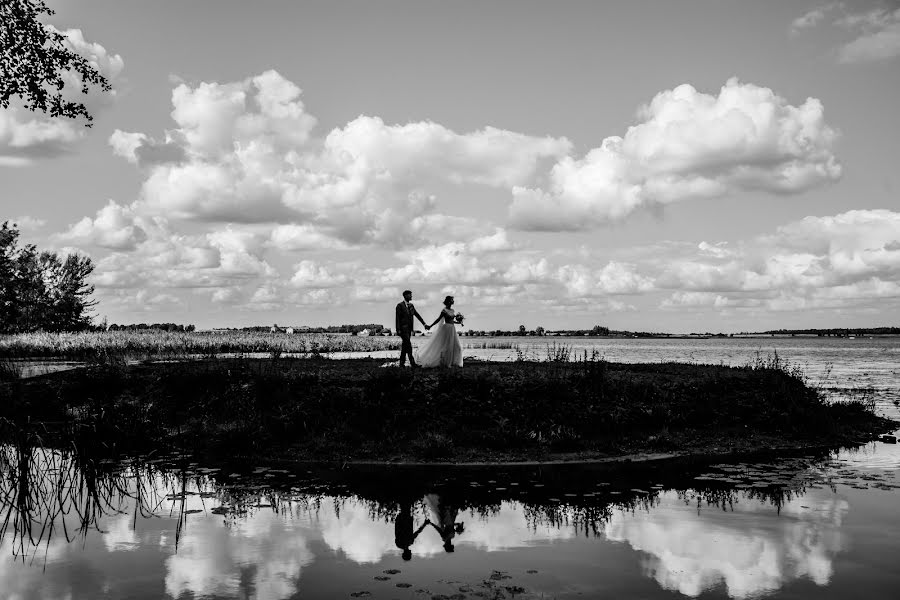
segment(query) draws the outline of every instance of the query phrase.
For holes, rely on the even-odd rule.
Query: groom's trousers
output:
[[[400,366],[405,365],[406,358],[408,355],[411,366],[415,366],[415,361],[413,357],[413,351],[411,341],[411,331],[398,331],[401,338],[401,345]]]

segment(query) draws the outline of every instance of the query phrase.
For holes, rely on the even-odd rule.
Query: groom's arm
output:
[[[395,334],[398,335],[401,328],[402,313],[401,312],[401,304],[397,304],[395,311]]]

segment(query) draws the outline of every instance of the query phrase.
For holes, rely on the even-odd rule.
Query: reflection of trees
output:
[[[686,505],[695,504],[698,512],[705,506],[708,508],[713,507],[726,511],[733,511],[736,503],[741,499],[757,501],[761,504],[768,504],[774,506],[779,514],[783,506],[806,493],[806,485],[799,485],[794,489],[778,487],[759,489],[754,488],[740,489],[732,487],[700,487],[677,491],[677,495]]]
[[[113,510],[124,492],[123,479],[115,477],[97,477],[96,465],[91,462],[80,463],[76,455],[28,445],[0,445],[0,506],[3,512],[3,521],[0,527],[0,540],[11,534],[13,555],[24,558],[43,545],[48,548],[52,536],[61,534],[70,542],[92,529],[99,530],[99,518]]]
[[[157,517],[168,499],[176,501],[169,510],[170,517],[177,515],[176,544],[184,522],[184,501],[189,480],[183,475],[156,469],[152,465],[142,464],[133,461],[115,464],[91,459],[73,451],[63,451],[28,443],[0,445],[0,540],[10,538],[13,555],[24,559],[35,555],[42,546],[47,550],[52,537],[62,535],[67,542],[82,539],[91,531],[103,532],[99,521],[106,516],[124,513],[125,508],[131,506],[133,510],[133,524],[140,518]]]
[[[570,531],[578,535],[602,537],[613,514],[654,511],[665,489],[673,490],[679,500],[700,510],[704,507],[730,512],[741,499],[775,506],[779,511],[807,491],[802,474],[815,468],[812,464],[798,465],[796,472],[779,474],[799,482],[788,487],[777,485],[748,488],[724,481],[695,481],[691,489],[681,487],[693,473],[671,473],[670,484],[647,487],[647,479],[598,484],[596,473],[559,472],[462,473],[457,476],[438,469],[416,474],[404,471],[355,474],[339,471],[289,478],[262,472],[236,478],[211,476],[183,457],[172,457],[161,463],[135,459],[119,462],[94,460],[77,452],[53,450],[34,444],[21,443],[0,447],[0,539],[12,538],[14,555],[27,557],[57,534],[71,542],[93,530],[101,532],[101,517],[132,511],[132,529],[139,519],[166,516],[176,519],[175,534],[176,550],[188,515],[199,510],[221,514],[229,527],[260,511],[274,512],[283,517],[317,517],[323,506],[339,520],[348,507],[363,508],[371,522],[392,523],[404,502],[424,517],[428,515],[422,497],[430,491],[452,496],[454,507],[484,522],[494,519],[505,505],[520,507],[527,527],[534,533],[540,526]],[[658,481],[666,479],[656,472],[652,477]]]

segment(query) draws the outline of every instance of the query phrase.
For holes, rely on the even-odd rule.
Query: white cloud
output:
[[[651,280],[635,272],[633,266],[611,261],[599,269],[593,269],[584,265],[565,265],[559,268],[556,274],[557,280],[564,285],[570,296],[575,297],[585,297],[612,294],[632,294],[646,292],[654,288]]]
[[[28,111],[20,99],[12,99],[9,108],[0,110],[0,166],[25,166],[33,163],[36,159],[55,156],[70,151],[75,144],[88,134],[82,119],[75,120],[62,117],[52,117],[45,113]],[[61,33],[66,37],[66,44],[70,50],[84,57],[114,85],[124,66],[124,62],[120,56],[111,54],[100,44],[87,41],[79,28],[60,31],[51,25],[46,25],[49,30]],[[91,115],[96,117],[115,97],[115,91],[105,92],[93,85],[86,95],[81,93],[82,80],[75,72],[68,72],[63,75],[64,84],[63,95],[65,99],[83,103]]]
[[[305,260],[298,263],[295,267],[294,273],[290,281],[290,285],[301,288],[326,288],[338,286],[345,284],[349,280],[346,276],[340,273],[336,273],[310,260]]]
[[[17,217],[10,220],[15,224],[20,231],[28,232],[37,230],[43,228],[46,224],[46,220],[25,215]]]
[[[706,197],[715,197],[742,190],[760,190],[783,194],[798,193],[839,178],[842,171],[832,151],[837,134],[825,121],[822,102],[812,97],[795,107],[769,89],[730,79],[714,97],[685,84],[661,93],[638,111],[641,122],[629,128],[624,137],[609,137],[580,159],[565,156],[551,170],[549,191],[518,186],[513,188],[512,221],[522,228],[540,230],[585,230],[604,222],[620,220],[640,208]]]
[[[295,596],[302,569],[313,562],[314,556],[307,543],[311,534],[294,521],[271,511],[259,511],[250,519],[237,519],[227,527],[223,526],[220,518],[210,515],[194,520],[183,531],[177,552],[165,560],[165,586],[167,594],[177,597],[187,594],[193,596],[237,596],[249,585],[256,598],[273,600]],[[254,565],[248,573],[247,565]]]
[[[825,19],[827,15],[839,10],[843,13],[833,21],[833,25],[840,30],[850,33],[853,37],[838,48],[837,54],[838,62],[846,64],[882,61],[889,60],[900,56],[900,8],[890,8],[882,6],[863,11],[847,12],[847,4],[840,2],[834,2],[814,9],[794,20],[791,29],[792,33],[797,33],[802,30],[814,28]]]
[[[806,498],[789,500],[781,510],[781,516],[774,531],[758,528],[748,532],[735,527],[734,523],[743,515],[708,513],[698,514],[693,508],[684,506],[680,498],[663,498],[663,503],[652,511],[638,515],[622,512],[615,513],[604,528],[607,539],[624,542],[649,556],[643,563],[645,574],[653,578],[664,589],[695,597],[723,583],[730,598],[754,597],[778,590],[791,581],[805,578],[819,586],[828,585],[833,572],[833,561],[845,544],[840,525],[848,506],[845,500]],[[754,512],[756,506],[735,503],[733,508],[736,513]],[[804,509],[800,504],[813,505]]]
[[[440,283],[456,282],[461,283],[475,283],[482,282],[492,276],[493,272],[489,268],[482,266],[479,260],[463,242],[452,242],[438,246],[428,246],[398,256],[398,258],[405,258],[410,262],[402,267],[384,269],[385,282],[399,285],[409,281]]]
[[[885,10],[877,11],[867,14],[860,20],[854,20],[846,21],[849,27],[857,27],[858,37],[841,47],[838,56],[840,62],[845,63],[871,62],[891,59],[900,56],[900,8],[892,12]]]
[[[172,93],[174,127],[158,141],[143,133],[114,132],[109,141],[116,154],[147,169],[137,209],[140,213],[209,222],[274,223],[287,226],[312,228],[350,244],[376,244],[400,247],[421,241],[442,225],[454,228],[471,227],[470,220],[435,214],[436,196],[428,190],[438,184],[470,184],[504,188],[531,183],[547,164],[565,155],[572,146],[565,138],[537,137],[489,127],[462,135],[432,121],[390,126],[377,117],[361,116],[319,138],[312,136],[316,122],[300,100],[301,89],[274,71],[232,83],[205,82],[193,87],[181,82]]]
[[[70,227],[68,231],[56,236],[60,241],[78,244],[86,244],[118,250],[132,250],[140,243],[147,239],[147,234],[135,221],[135,216],[130,208],[110,201],[107,205],[98,211],[95,218],[85,217],[80,221]]]
[[[791,31],[796,33],[804,29],[814,28],[825,18],[826,14],[833,5],[829,5],[815,8],[794,20],[791,25]]]
[[[213,231],[206,236],[211,247],[218,251],[219,257],[219,270],[222,274],[230,276],[245,277],[275,276],[276,272],[263,258],[265,238],[253,232],[228,227],[223,230]]]
[[[289,224],[276,226],[272,231],[269,239],[269,243],[273,249],[294,251],[307,250],[336,249],[348,248],[347,244],[310,224]]]
[[[151,289],[208,288],[217,290],[234,286],[242,287],[251,283],[276,277],[277,272],[264,258],[268,245],[269,232],[245,229],[230,226],[204,233],[186,235],[173,232],[170,223],[162,217],[149,218],[136,215],[131,208],[111,202],[98,212],[94,219],[87,217],[54,238],[60,241],[109,249],[114,251],[95,260],[95,270],[90,281],[98,288],[135,289],[146,291]],[[221,291],[216,297],[217,301],[231,296]]]
[[[662,305],[667,308],[692,307],[741,308],[775,310],[795,310],[863,306],[877,299],[900,298],[900,213],[886,210],[855,210],[832,216],[805,218],[778,228],[776,232],[745,241],[726,252],[710,252],[710,244],[698,246],[696,253],[670,257],[655,280],[657,288],[674,290]]]
[[[144,134],[136,133],[129,133],[116,129],[108,140],[114,154],[123,158],[136,165],[138,161],[136,150],[145,143],[147,139]]]
[[[564,138],[539,138],[490,127],[464,135],[458,134],[441,125],[429,121],[390,126],[385,124],[380,118],[361,116],[340,129],[333,130],[325,140],[326,151],[333,155],[347,154],[364,160],[376,170],[392,177],[429,178],[445,179],[457,183],[475,183],[504,188],[525,183],[533,176],[542,160],[564,156],[571,148],[570,142]]]

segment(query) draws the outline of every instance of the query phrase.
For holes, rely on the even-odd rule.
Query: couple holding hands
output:
[[[453,296],[446,296],[443,303],[444,307],[434,322],[427,325],[412,303],[412,292],[406,289],[403,293],[403,299],[396,307],[395,331],[401,338],[400,367],[404,366],[408,356],[412,368],[423,367],[463,367],[461,346],[455,324],[463,324],[463,315],[452,308],[454,301]],[[417,356],[414,357],[411,341],[414,325],[414,318],[418,319],[427,331],[438,325],[433,335],[418,348]]]

